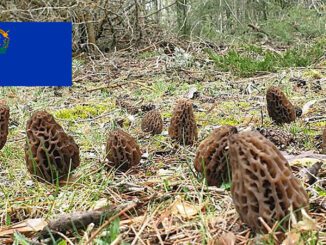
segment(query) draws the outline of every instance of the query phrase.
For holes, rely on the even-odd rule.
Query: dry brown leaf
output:
[[[106,207],[108,205],[108,201],[107,198],[102,198],[95,202],[94,206],[93,204],[93,209],[95,210]]]
[[[310,109],[317,101],[318,100],[314,100],[310,101],[305,104],[304,105],[302,108],[302,116],[308,113]]]
[[[35,232],[43,230],[45,226],[49,225],[48,224],[45,220],[41,218],[36,218],[38,219],[28,219],[24,221],[17,223],[11,226],[1,228],[0,231],[0,237],[6,236],[7,235],[11,235],[16,232],[25,233],[31,232]]]
[[[197,206],[192,204],[192,203],[182,200],[180,196],[177,196],[175,201],[173,203],[170,208],[171,212],[171,214],[183,216],[181,217],[186,218],[190,218],[198,214],[198,213],[202,208],[204,206]]]
[[[303,245],[303,244],[302,240],[300,243],[300,234],[299,234],[295,232],[289,232],[287,235],[286,239],[282,242],[282,245]]]
[[[226,232],[228,233],[223,233],[215,243],[215,245],[235,245],[236,240],[236,236],[231,232]]]
[[[295,165],[298,166],[311,166],[316,163],[318,162],[322,162],[326,163],[326,160],[320,160],[320,159],[305,157],[307,158],[295,159],[292,161],[290,163],[291,166]]]
[[[292,225],[294,229],[296,229],[301,232],[308,231],[312,231],[317,230],[317,224],[315,220],[310,217],[304,209],[301,209],[302,216],[302,220],[297,223],[296,223]]]
[[[313,159],[326,161],[326,154],[317,154],[312,151],[307,151],[300,153],[302,154],[296,155],[288,154],[287,152],[283,151],[281,151],[282,154],[290,164],[290,165],[294,165],[294,161],[298,160],[301,161],[301,159],[305,159],[307,158],[314,161]],[[306,163],[306,160],[302,160],[305,161]]]

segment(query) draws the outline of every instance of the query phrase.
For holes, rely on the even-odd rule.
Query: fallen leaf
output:
[[[303,245],[302,240],[300,243],[300,234],[299,234],[295,232],[292,231],[288,233],[286,238],[285,239],[282,243],[282,245]]]
[[[321,163],[321,164],[326,163],[326,160],[322,160],[314,158],[305,157],[303,158],[295,159],[291,161],[290,160],[290,165],[303,166],[313,166],[314,164]]]
[[[93,206],[93,209],[96,210],[107,206],[108,205],[108,201],[107,198],[100,198],[102,199],[97,200]]]
[[[197,92],[197,88],[193,87],[192,86],[189,90],[188,95],[187,94],[188,99],[193,99],[194,98],[194,94]]]
[[[170,208],[171,210],[171,214],[183,216],[181,217],[186,218],[190,218],[198,214],[198,213],[202,208],[202,206],[197,206],[192,204],[192,203],[182,200],[180,196],[177,196],[175,201],[173,203]]]
[[[38,219],[28,219],[24,221],[14,224],[10,226],[1,228],[0,231],[0,237],[7,236],[5,235],[10,235],[16,232],[25,233],[31,232],[35,232],[43,230],[45,226],[49,225],[48,224],[45,220],[41,218],[36,218]]]
[[[310,101],[304,104],[304,106],[302,108],[302,115],[304,115],[308,113],[310,108],[317,102],[317,100],[313,100],[311,101]]]
[[[214,244],[219,245],[235,245],[236,240],[236,236],[231,232],[226,232],[228,233],[223,233]]]
[[[307,231],[312,231],[317,230],[317,224],[315,220],[310,217],[304,209],[301,209],[302,216],[302,220],[297,223],[292,225],[294,229],[296,229],[300,231],[300,232]]]
[[[307,151],[300,153],[302,154],[296,155],[288,154],[287,152],[283,151],[281,151],[282,154],[285,158],[290,164],[290,165],[294,165],[294,160],[298,160],[306,158],[313,159],[315,159],[319,161],[322,160],[326,161],[326,154],[317,154],[312,151]]]

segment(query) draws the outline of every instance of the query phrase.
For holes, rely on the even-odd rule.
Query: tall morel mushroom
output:
[[[152,110],[148,112],[144,115],[144,116],[141,123],[141,127],[142,131],[146,132],[150,132],[153,134],[159,134],[162,132],[163,128],[163,121],[160,112],[157,110]]]
[[[10,110],[8,106],[4,103],[0,103],[0,150],[3,148],[7,140],[8,132],[9,118]]]
[[[228,145],[228,137],[233,134],[237,132],[236,128],[232,126],[223,126],[216,129],[204,140],[200,144],[197,151],[194,164],[197,171],[202,173],[206,178],[208,185],[212,186],[214,185],[219,187],[223,182],[229,182],[231,175],[231,169],[229,166],[229,156],[227,147]]]
[[[109,165],[115,167],[119,170],[126,171],[133,166],[138,165],[140,161],[141,157],[141,152],[139,147],[137,143],[133,137],[127,133],[120,129],[117,129],[110,132],[107,142],[106,150],[107,158],[109,161]]]
[[[285,95],[279,88],[273,86],[268,89],[266,94],[267,106],[268,113],[271,118],[276,124],[280,124],[289,123],[293,121],[295,121],[297,112],[297,110],[287,98]]]
[[[187,145],[191,145],[197,140],[198,136],[198,132],[196,123],[195,118],[192,107],[192,103],[188,100],[184,99],[177,100],[177,102],[172,114],[171,122],[168,131],[169,135],[172,139],[176,140],[181,143]]]
[[[242,220],[250,226],[255,232],[266,232],[265,228],[259,219],[260,216],[271,228],[278,221],[282,221],[281,226],[287,223],[290,206],[295,211],[308,205],[308,197],[306,192],[297,178],[293,175],[290,167],[287,161],[273,143],[272,143],[257,132],[243,132],[243,133],[231,135],[229,139],[229,147],[230,161],[232,172],[232,182],[231,193],[236,209]],[[295,212],[299,217],[299,212]]]
[[[78,167],[80,163],[79,148],[72,137],[67,135],[59,124],[55,120],[53,116],[45,111],[36,111],[28,121],[26,126],[27,138],[25,149],[25,158],[28,170],[37,180],[55,183],[59,180],[65,180],[69,176],[71,171]]]

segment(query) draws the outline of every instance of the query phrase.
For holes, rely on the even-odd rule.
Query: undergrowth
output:
[[[273,50],[266,50],[256,45],[246,45],[241,50],[233,48],[225,55],[220,55],[209,49],[205,49],[209,56],[222,71],[231,71],[234,75],[242,77],[249,77],[255,75],[260,72],[275,72],[283,68],[296,67],[306,67],[312,65],[325,55],[326,41],[324,37],[311,44],[300,44],[292,47],[281,53]]]

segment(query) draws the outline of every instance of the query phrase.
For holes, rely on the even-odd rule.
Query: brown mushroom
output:
[[[188,145],[192,145],[196,141],[198,137],[198,132],[194,114],[193,112],[192,105],[191,101],[185,99],[181,99],[177,101],[177,102],[173,111],[171,120],[170,125],[168,131],[169,135],[172,139],[176,140],[182,144]]]
[[[141,127],[142,131],[146,132],[150,132],[153,134],[159,134],[162,132],[163,128],[163,121],[160,112],[157,110],[152,110],[148,112],[144,115],[144,116],[141,123]]]
[[[135,106],[129,102],[125,100],[121,99],[116,99],[116,105],[126,110],[128,113],[133,114],[133,115],[138,113],[139,111],[139,109]]]
[[[280,225],[285,227],[289,217],[290,207],[295,211],[308,205],[308,195],[297,178],[293,174],[287,161],[274,144],[265,138],[258,132],[244,132],[230,136],[229,141],[229,147],[230,161],[232,173],[232,182],[231,193],[236,209],[240,216],[243,222],[247,223],[255,232],[267,232],[259,217],[261,217],[268,226],[273,227],[275,222],[281,222]],[[300,212],[295,212],[299,220],[300,218]]]
[[[229,166],[229,156],[227,147],[228,145],[228,137],[233,134],[237,132],[236,128],[232,126],[223,126],[216,129],[204,140],[200,144],[197,151],[194,164],[197,171],[202,173],[205,177],[208,185],[213,186],[220,186],[223,182],[225,183],[230,181],[231,173],[231,169]]]
[[[273,86],[268,89],[266,94],[267,106],[268,113],[271,118],[276,124],[280,124],[289,123],[293,121],[295,121],[297,112],[297,110],[287,98],[285,95],[279,88]]]
[[[0,103],[0,150],[3,148],[7,140],[8,132],[9,118],[10,114],[10,110],[8,106],[4,103]]]
[[[78,167],[80,163],[79,148],[72,137],[67,135],[59,124],[55,120],[53,116],[45,111],[36,111],[28,121],[26,126],[27,138],[25,149],[25,158],[28,170],[37,180],[51,183],[55,183],[59,180],[65,180],[69,176],[71,171]]]
[[[120,129],[117,129],[110,132],[107,142],[106,150],[107,156],[108,161],[109,159],[109,165],[115,167],[119,170],[126,171],[132,167],[139,164],[141,157],[141,152],[139,147],[137,143],[133,137],[127,133]]]

